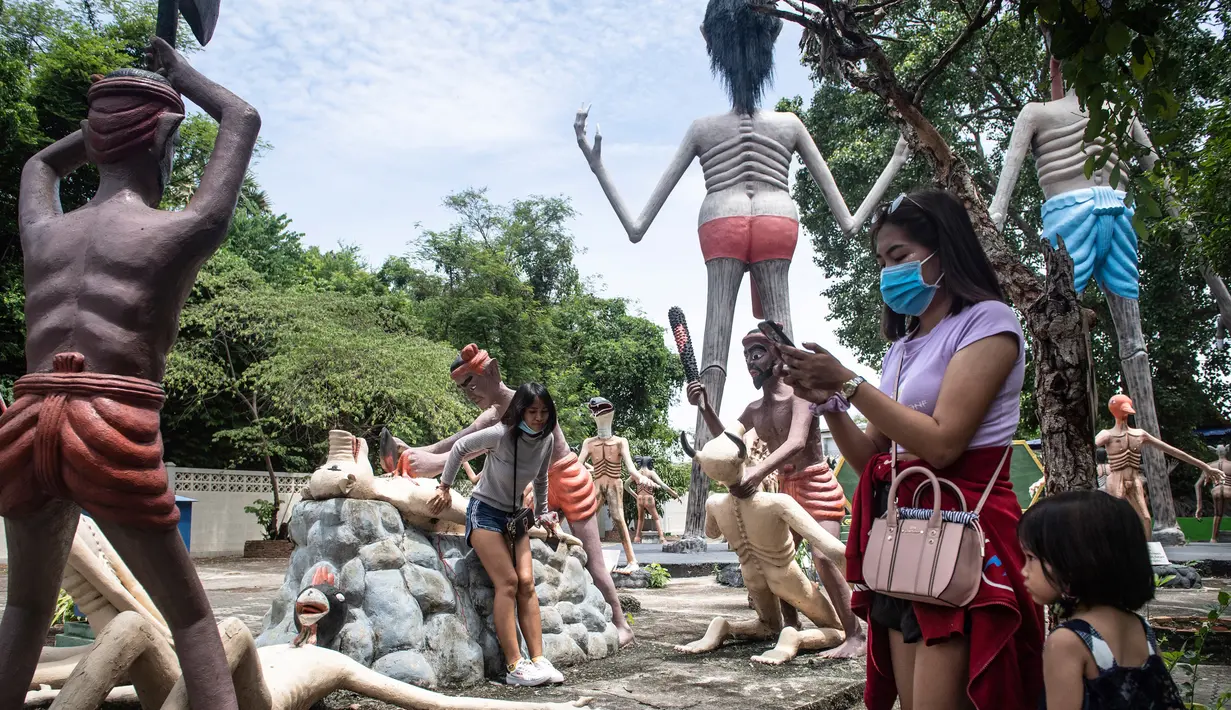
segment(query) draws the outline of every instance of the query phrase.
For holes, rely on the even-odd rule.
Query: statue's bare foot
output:
[[[594,700],[594,698],[589,696],[583,696],[567,704],[573,707],[585,707],[590,705]]]
[[[629,575],[641,569],[640,565],[634,562],[623,567],[618,567],[613,571],[620,574]]]
[[[697,654],[711,651],[718,647],[719,643],[709,642],[705,637],[696,641],[683,645],[678,645],[674,646],[675,650],[680,653]]]
[[[848,637],[843,643],[836,647],[823,652],[820,654],[822,658],[831,659],[843,659],[860,657],[865,655],[867,644],[866,635],[861,630],[859,634]]]
[[[635,639],[633,631],[629,625],[626,623],[617,627],[619,639],[619,646],[621,649],[633,643]]]
[[[798,652],[800,644],[800,635],[798,630],[793,627],[787,626],[781,632],[776,646],[765,653],[751,658],[753,662],[769,665],[781,665],[795,658]]]

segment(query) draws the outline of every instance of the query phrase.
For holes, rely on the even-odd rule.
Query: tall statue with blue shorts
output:
[[[1159,431],[1148,357],[1140,322],[1137,236],[1132,224],[1134,209],[1124,203],[1125,192],[1110,186],[1110,177],[1122,161],[1114,150],[1105,165],[1087,178],[1083,170],[1088,156],[1099,154],[1105,148],[1101,136],[1088,144],[1083,138],[1089,118],[1073,90],[1065,92],[1056,60],[1052,60],[1052,101],[1028,103],[1017,118],[990,213],[998,230],[1003,228],[1012,195],[1027,153],[1034,155],[1039,183],[1046,199],[1042,206],[1043,236],[1055,249],[1061,238],[1073,261],[1076,291],[1080,294],[1092,277],[1097,283],[1109,305],[1119,343],[1121,365],[1129,393],[1137,406],[1137,426],[1158,439]],[[1176,523],[1173,500],[1163,454],[1155,448],[1145,448],[1141,467],[1146,479],[1155,520],[1153,539],[1164,544],[1181,544],[1184,538]],[[1156,158],[1144,128],[1135,118],[1131,127],[1131,138],[1150,150],[1147,169]],[[1119,173],[1127,177],[1128,165],[1123,165]]]

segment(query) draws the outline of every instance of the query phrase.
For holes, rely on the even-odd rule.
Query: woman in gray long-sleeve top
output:
[[[494,628],[507,663],[506,683],[535,686],[548,682],[563,682],[563,677],[542,654],[543,647],[540,612],[535,586],[529,535],[524,534],[512,541],[507,525],[521,510],[524,493],[533,481],[535,497],[535,520],[549,530],[554,521],[546,514],[548,471],[557,419],[555,406],[547,389],[538,383],[523,384],[516,392],[500,423],[463,437],[453,445],[443,471],[439,488],[430,505],[434,514],[449,505],[452,484],[465,459],[486,451],[486,463],[472,492],[466,514],[466,537],[494,584]],[[531,659],[521,657],[517,631],[519,625]]]

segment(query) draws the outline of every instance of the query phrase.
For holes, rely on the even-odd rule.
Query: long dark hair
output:
[[[1070,491],[1043,499],[1024,512],[1018,526],[1018,537],[1023,549],[1039,559],[1049,582],[1062,593],[1063,612],[1069,616],[1077,603],[1088,606],[1107,605],[1130,613],[1139,609],[1154,597],[1153,572],[1141,519],[1126,501],[1099,491]]]
[[[950,312],[953,316],[972,304],[990,300],[1006,301],[993,270],[976,236],[965,207],[955,197],[941,190],[923,190],[910,193],[900,200],[896,209],[890,211],[888,203],[877,214],[870,235],[874,251],[880,229],[887,225],[894,225],[904,230],[912,241],[936,253],[944,271],[944,285],[952,301]],[[882,333],[891,343],[903,337],[917,324],[917,318],[899,314],[884,306],[882,316]]]
[[[753,10],[753,0],[709,0],[702,25],[711,61],[711,72],[721,79],[736,113],[749,115],[758,108],[765,87],[773,78],[773,48],[783,24],[783,19]]]
[[[511,438],[517,437],[520,431],[519,424],[523,421],[526,410],[531,406],[536,398],[540,399],[548,411],[548,419],[541,433],[545,435],[553,433],[557,423],[557,413],[555,404],[547,388],[539,383],[532,382],[523,384],[517,389],[501,420],[506,427]]]

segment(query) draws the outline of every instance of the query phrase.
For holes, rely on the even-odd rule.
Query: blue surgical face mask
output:
[[[884,302],[895,313],[910,316],[918,316],[924,312],[932,301],[943,277],[943,272],[935,284],[928,285],[922,277],[922,265],[935,256],[934,252],[925,259],[902,263],[882,269],[880,276],[880,288]]]
[[[519,424],[519,429],[523,432],[531,436],[538,436],[541,432],[535,430],[531,427],[523,420]]]

